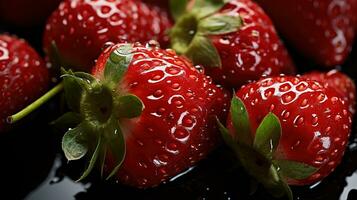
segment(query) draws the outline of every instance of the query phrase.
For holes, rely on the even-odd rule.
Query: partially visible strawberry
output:
[[[0,0],[0,22],[10,25],[15,25],[20,27],[24,27],[37,26],[42,24],[46,22],[46,20],[49,16],[57,7],[61,0],[36,0],[36,2],[28,0]]]
[[[226,141],[237,153],[241,162],[248,172],[264,185],[275,196],[281,196],[285,194],[292,200],[292,195],[288,185],[304,185],[318,182],[330,174],[340,162],[345,151],[351,129],[351,113],[347,111],[346,107],[336,91],[329,87],[325,87],[319,82],[296,77],[280,76],[260,80],[242,87],[236,94],[231,103],[230,116],[227,123],[227,129],[221,126],[222,133]]]
[[[344,103],[348,106],[348,110],[353,114],[355,114],[356,98],[356,88],[354,83],[353,80],[343,73],[336,70],[332,70],[327,73],[318,72],[316,71],[305,74],[302,77],[318,81],[325,85],[325,87],[330,87],[334,89],[339,93],[341,98],[346,102]]]
[[[250,0],[236,0],[228,1],[220,0],[216,1],[212,0],[201,0],[191,1],[189,6],[182,5],[187,0],[174,0],[172,11],[176,19],[176,23],[170,33],[170,37],[172,46],[178,53],[183,54],[192,59],[195,64],[202,64],[205,68],[207,73],[212,76],[215,82],[225,86],[237,88],[251,80],[257,80],[263,75],[278,75],[282,73],[289,74],[294,73],[294,67],[286,49],[280,40],[270,19],[259,6]]]
[[[326,0],[322,1],[314,0],[277,0],[273,1],[267,0],[257,0],[260,4],[271,17],[281,34],[296,48],[307,57],[312,59],[319,64],[329,67],[337,65],[343,64],[350,52],[356,35],[357,25],[357,0]]]
[[[45,52],[51,57],[53,62],[60,62],[61,66],[70,67],[77,70],[88,71],[93,67],[97,58],[107,42],[147,42],[155,38],[160,44],[164,46],[168,44],[168,37],[165,33],[171,25],[167,13],[159,7],[145,4],[137,0],[100,0],[96,1],[74,0],[66,0],[60,4],[59,8],[55,11],[49,19],[46,28],[43,39]]]
[[[0,132],[5,131],[8,127],[6,124],[6,117],[11,114],[20,110],[36,98],[46,91],[49,83],[49,77],[48,70],[45,66],[44,62],[34,49],[25,41],[14,36],[2,34],[0,36],[0,111]]]
[[[201,73],[187,60],[177,55],[171,50],[163,50],[157,47],[148,47],[138,44],[117,44],[106,49],[98,59],[92,75],[80,72],[74,73],[70,71],[63,75],[66,94],[70,108],[79,113],[68,113],[63,117],[78,117],[80,124],[75,128],[68,131],[64,136],[62,146],[68,160],[76,160],[81,158],[86,154],[92,153],[91,163],[80,179],[84,178],[91,171],[95,164],[105,172],[118,179],[124,184],[142,188],[155,186],[188,168],[203,158],[216,146],[219,139],[218,129],[215,122],[217,117],[223,120],[226,116],[229,102],[228,94],[211,83],[210,78]]]

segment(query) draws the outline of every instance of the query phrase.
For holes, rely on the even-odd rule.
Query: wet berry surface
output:
[[[61,115],[61,98],[58,97],[47,104],[21,122],[11,132],[0,135],[0,154],[1,158],[0,173],[1,195],[11,199],[23,199],[34,200],[51,199],[55,200],[80,199],[202,199],[245,199],[249,200],[268,199],[274,199],[251,179],[236,162],[234,155],[226,147],[221,146],[194,167],[156,188],[144,190],[136,189],[109,182],[101,181],[99,177],[91,177],[84,182],[74,182],[79,176],[79,172],[83,167],[83,163],[79,162],[67,163],[60,149],[60,143],[63,132],[55,130],[47,124]],[[332,174],[320,182],[310,186],[292,188],[296,199],[303,200],[357,200],[357,127],[355,122],[348,147],[341,163]],[[41,28],[28,30],[19,30],[7,27],[0,27],[0,32],[10,32],[28,40],[41,53],[41,41],[42,33]],[[351,55],[347,63],[342,66],[343,71],[357,81],[357,51],[355,50]],[[310,71],[317,68],[310,62],[304,61],[299,55],[293,54],[294,59],[301,72]],[[288,49],[293,53],[293,49]]]

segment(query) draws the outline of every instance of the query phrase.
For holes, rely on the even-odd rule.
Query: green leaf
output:
[[[99,155],[103,146],[102,141],[102,137],[100,136],[99,135],[96,147],[89,162],[88,166],[81,176],[77,181],[77,182],[82,180],[88,176],[93,169],[97,161]]]
[[[195,3],[192,9],[192,12],[196,14],[199,19],[205,17],[218,11],[230,0],[195,0]]]
[[[122,78],[128,67],[132,59],[132,53],[131,55],[132,45],[130,44],[123,44],[111,53],[107,61],[104,72],[104,76],[106,80],[107,80],[115,86]]]
[[[83,89],[83,84],[86,84],[81,80],[77,79],[74,75],[72,71],[64,72],[65,74],[62,75],[63,79],[64,93],[67,104],[70,109],[74,111],[79,112],[80,102],[81,96]]]
[[[136,96],[132,94],[127,94],[129,95],[121,96],[117,99],[118,105],[116,109],[118,119],[119,118],[134,118],[140,116],[143,110],[144,106],[143,102]]]
[[[297,180],[302,180],[307,178],[313,174],[318,170],[318,168],[308,165],[304,163],[294,161],[286,160],[274,160],[274,163],[278,166],[279,170],[279,173],[284,177]]]
[[[85,156],[88,151],[88,148],[86,144],[83,139],[85,134],[83,128],[80,124],[79,126],[66,132],[62,139],[62,150],[63,150],[66,157],[69,161],[73,160],[77,160]]]
[[[235,145],[237,145],[230,134],[229,135],[229,130],[220,122],[218,118],[216,118],[219,129],[221,133],[222,137],[225,142],[229,147],[234,148]]]
[[[55,128],[61,129],[65,129],[72,128],[76,126],[81,122],[81,118],[80,114],[73,112],[68,112],[66,113],[51,123]]]
[[[108,146],[104,145],[103,146],[101,149],[100,155],[99,158],[100,168],[100,172],[101,178],[103,178],[104,170],[104,168],[106,160],[107,151],[107,147]]]
[[[280,182],[283,189],[286,197],[290,200],[293,200],[293,194],[291,189],[287,183],[281,178],[281,182]]]
[[[232,16],[226,15],[220,14],[222,15],[214,15],[203,19],[199,21],[198,28],[198,32],[202,33],[206,35],[218,35],[225,34],[238,31],[239,29],[242,25],[242,21],[241,17],[237,16]]]
[[[231,101],[231,105],[230,109],[232,122],[235,130],[236,138],[239,141],[249,146],[251,146],[253,141],[252,135],[251,133],[250,122],[248,114],[244,104],[242,100],[234,95]]]
[[[124,136],[121,130],[117,119],[113,118],[110,123],[107,127],[105,131],[105,134],[106,144],[109,149],[108,149],[113,157],[116,163],[115,167],[114,168],[107,178],[107,180],[114,176],[119,169],[121,165],[124,160],[126,152],[126,149]]]
[[[212,43],[210,39],[202,35],[196,34],[193,39],[189,47],[185,53],[186,56],[192,60],[194,64],[198,65],[198,64],[209,67],[221,67],[222,65],[220,56],[217,50],[213,44]]]
[[[265,116],[263,120],[259,126],[256,131],[256,133],[253,146],[256,149],[263,155],[268,159],[272,159],[274,153],[279,143],[279,142],[281,135],[281,125],[279,120],[277,116],[272,113],[269,113],[269,114]]]
[[[188,1],[189,0],[170,0],[169,5],[170,3],[170,8],[171,14],[175,20],[175,21],[181,16],[185,13]]]

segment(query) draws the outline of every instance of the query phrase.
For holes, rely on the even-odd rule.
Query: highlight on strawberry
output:
[[[330,174],[342,160],[351,130],[351,114],[338,94],[334,89],[324,86],[318,82],[302,78],[285,76],[266,78],[244,86],[236,93],[231,102],[230,115],[227,121],[227,129],[220,123],[220,129],[225,141],[237,155],[239,160],[248,173],[256,179],[275,197],[286,197],[293,199],[289,185],[304,185],[316,183]]]
[[[258,79],[263,75],[293,74],[295,70],[294,66],[286,49],[279,38],[271,21],[261,8],[257,4],[250,0],[197,0],[193,1],[181,0],[174,0],[171,2],[172,12],[176,22],[170,32],[171,47],[178,53],[186,56],[192,60],[194,64],[200,64],[204,66],[208,75],[211,75],[215,82],[223,85],[229,88],[238,88],[249,81]]]

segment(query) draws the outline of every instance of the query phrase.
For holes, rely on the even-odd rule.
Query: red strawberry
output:
[[[187,60],[178,56],[171,50],[162,50],[157,47],[146,47],[139,44],[117,44],[106,49],[97,62],[92,74],[67,72],[64,76],[65,89],[70,107],[76,109],[80,114],[68,113],[64,117],[80,116],[81,122],[77,127],[68,131],[63,138],[63,149],[67,158],[71,160],[79,159],[88,152],[93,152],[91,164],[80,179],[84,178],[96,163],[107,172],[111,172],[110,177],[114,175],[116,179],[125,184],[137,187],[153,187],[188,168],[207,155],[210,150],[216,146],[219,138],[215,121],[217,116],[222,120],[227,113],[228,99],[228,94],[211,83],[210,79],[200,72]]]
[[[53,10],[55,10],[61,0],[36,0],[36,2],[28,0],[0,0],[0,21],[7,24],[25,27],[40,25],[44,23]]]
[[[318,81],[324,84],[326,88],[327,87],[330,87],[334,89],[339,93],[341,98],[344,100],[346,105],[348,105],[348,110],[353,114],[355,113],[356,97],[356,88],[354,82],[346,75],[336,70],[332,70],[327,73],[318,72],[316,71],[305,74],[302,77]]]
[[[222,128],[226,141],[237,151],[241,161],[251,175],[255,177],[277,196],[281,196],[285,192],[292,198],[287,184],[296,185],[303,185],[315,183],[330,174],[340,162],[344,153],[351,129],[351,113],[347,111],[342,99],[339,98],[339,94],[332,88],[326,88],[318,82],[301,78],[285,76],[268,78],[243,86],[236,94],[236,98],[232,99],[230,117],[227,123],[228,131]]]
[[[157,39],[162,46],[168,44],[168,37],[164,34],[171,25],[166,12],[157,7],[145,4],[140,1],[134,0],[101,0],[95,1],[73,0],[65,0],[48,20],[44,36],[44,48],[46,52],[54,61],[60,60],[62,65],[67,67],[71,67],[77,70],[90,71],[95,62],[94,61],[99,55],[104,45],[108,42],[147,42],[152,39]]]
[[[277,28],[288,41],[304,55],[314,60],[319,64],[327,66],[331,66],[343,64],[351,50],[356,33],[357,25],[357,15],[355,14],[357,10],[357,0],[327,0],[323,1],[313,0],[294,0],[290,1],[282,0],[271,1],[267,0],[257,0],[260,4],[272,18]]]
[[[40,95],[47,89],[49,82],[49,77],[48,70],[45,66],[44,62],[34,49],[25,41],[14,36],[10,36],[2,33],[0,36],[0,111],[0,132],[4,131],[7,127],[5,121],[8,115],[18,111],[24,107]]]
[[[258,5],[249,0],[234,0],[226,2],[222,0],[216,1],[196,0],[188,11],[178,9],[172,13],[176,16],[177,21],[170,33],[172,48],[191,59],[196,64],[201,64],[206,67],[206,72],[211,75],[215,82],[222,84],[228,87],[238,87],[246,83],[250,80],[257,80],[263,75],[277,75],[281,73],[289,74],[294,72],[294,67],[287,51],[280,40],[269,18]],[[183,0],[176,0],[177,8]]]

